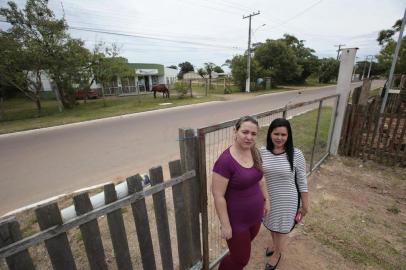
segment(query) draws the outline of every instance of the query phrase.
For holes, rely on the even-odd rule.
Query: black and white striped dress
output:
[[[294,219],[298,206],[298,195],[295,183],[295,170],[300,193],[308,191],[306,175],[306,166],[303,153],[297,148],[294,149],[294,171],[291,171],[289,162],[286,153],[274,154],[266,149],[265,147],[261,147],[260,151],[263,162],[263,169],[268,193],[270,200],[270,210],[264,219],[263,225],[271,231],[282,233],[289,233],[292,229],[294,225]]]

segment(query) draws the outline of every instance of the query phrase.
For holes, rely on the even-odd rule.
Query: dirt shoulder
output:
[[[322,165],[309,179],[311,206],[310,213],[296,230],[290,234],[286,252],[278,268],[282,270],[309,269],[406,269],[406,169],[387,167],[371,162],[364,163],[359,160],[339,157],[332,158]],[[266,229],[262,228],[253,245],[252,255],[250,263],[246,269],[263,269],[265,263],[264,250],[268,236]]]

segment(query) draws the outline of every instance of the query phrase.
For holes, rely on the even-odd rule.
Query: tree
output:
[[[10,29],[0,32],[2,41],[6,40],[6,43],[1,45],[6,47],[6,51],[1,52],[9,59],[0,61],[2,71],[8,71],[2,74],[2,79],[13,85],[36,103],[39,112],[41,111],[40,94],[43,88],[41,78],[45,73],[53,79],[56,85],[62,103],[65,108],[72,108],[75,101],[73,85],[80,81],[85,69],[89,67],[90,55],[89,51],[85,49],[81,40],[73,39],[68,35],[67,31],[68,27],[64,18],[60,19],[56,19],[53,13],[48,7],[48,1],[44,0],[27,0],[26,5],[24,10],[20,10],[14,2],[8,2],[9,7],[0,9],[0,15],[3,15],[11,25]],[[13,65],[12,70],[5,65]]]
[[[254,60],[258,62],[263,69],[268,70],[276,83],[286,83],[293,82],[297,77],[301,76],[302,71],[303,71],[302,67],[298,65],[297,58],[295,52],[292,48],[288,46],[286,42],[282,40],[271,40],[269,39],[264,43],[259,44],[255,49]]]
[[[92,74],[94,75],[93,79],[102,84],[102,93],[104,99],[104,88],[106,84],[112,81],[117,79],[117,77],[124,77],[131,76],[133,72],[128,65],[128,60],[125,58],[119,56],[119,48],[114,44],[108,47],[105,43],[101,42],[95,46],[93,52],[91,70]]]
[[[244,92],[247,75],[247,56],[245,55],[235,55],[231,60],[227,60],[226,63],[230,67],[233,80],[239,87],[242,92],[243,90]],[[261,76],[268,76],[271,74],[265,70],[261,68],[259,63],[254,59],[251,62],[251,79],[254,81]]]
[[[206,74],[207,76],[207,73],[205,69],[203,68],[199,68],[197,71],[198,75],[199,74],[203,79]]]
[[[389,74],[390,67],[392,62],[392,58],[396,47],[397,42],[393,38],[396,32],[400,31],[402,20],[400,19],[395,22],[391,29],[385,30],[381,30],[378,35],[377,41],[381,47],[380,53],[377,56],[378,62],[382,67],[384,69],[384,73]],[[403,37],[397,61],[395,68],[395,73],[399,73],[404,74],[406,73],[406,37]]]
[[[186,61],[187,62],[179,63],[178,65],[180,69],[178,76],[179,79],[182,79],[184,74],[191,71],[194,71],[194,67],[193,66],[190,62]]]
[[[339,61],[333,58],[325,58],[320,60],[319,75],[319,82],[322,83],[328,83],[333,80],[337,78],[339,69]]]
[[[63,33],[66,26],[63,20],[58,20],[53,17],[53,13],[47,6],[47,2],[39,0],[28,0],[24,10],[19,10],[15,2],[8,2],[8,8],[0,8],[0,15],[4,16],[11,26],[7,31],[0,30],[1,40],[1,58],[0,67],[3,80],[17,88],[36,104],[37,109],[40,114],[41,108],[40,94],[43,88],[41,78],[43,74],[49,67],[50,48],[53,40],[59,40]]]
[[[214,72],[219,73],[224,73],[224,70],[219,66],[215,66],[213,69]]]
[[[304,83],[309,76],[313,73],[317,72],[319,63],[317,56],[312,53],[316,52],[312,49],[304,46],[304,40],[299,40],[294,36],[287,34],[285,34],[283,39],[280,40],[287,42],[288,47],[292,48],[294,52],[297,59],[297,63],[301,68],[301,74],[292,80],[297,83]]]

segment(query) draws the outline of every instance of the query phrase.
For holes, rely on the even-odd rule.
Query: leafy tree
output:
[[[301,67],[301,71],[300,75],[293,79],[296,83],[304,83],[309,76],[313,73],[317,72],[319,63],[317,56],[312,53],[316,52],[312,49],[304,46],[304,40],[299,40],[294,36],[287,34],[285,34],[283,39],[280,39],[285,41],[289,47],[293,49],[297,60],[297,64]]]
[[[104,87],[110,82],[117,79],[117,77],[124,77],[131,76],[133,71],[131,69],[128,65],[128,60],[125,58],[119,56],[119,48],[114,44],[108,47],[105,43],[101,42],[95,46],[93,52],[91,69],[91,73],[95,76],[91,79],[96,81],[102,84],[102,93],[104,99]]]
[[[198,75],[199,74],[203,79],[206,74],[207,76],[207,73],[205,69],[203,68],[199,68],[197,71]]]
[[[64,33],[66,28],[64,20],[55,19],[53,13],[47,6],[47,1],[43,0],[28,0],[24,10],[19,10],[15,2],[8,2],[8,8],[0,8],[0,15],[4,16],[11,26],[7,31],[0,30],[1,42],[1,58],[0,67],[3,80],[17,88],[36,104],[39,113],[41,108],[40,94],[43,88],[41,80],[41,76],[49,68],[50,62],[50,58],[53,52],[53,45],[65,37]]]
[[[320,60],[319,75],[319,82],[322,83],[328,83],[333,80],[337,78],[339,69],[339,61],[333,58],[325,58]]]
[[[178,65],[180,69],[178,76],[179,79],[182,79],[184,74],[191,71],[194,71],[194,67],[193,66],[190,62],[186,61],[187,62],[179,63]]]
[[[380,52],[377,57],[379,63],[383,68],[385,72],[383,73],[389,74],[390,67],[392,62],[392,58],[396,47],[397,42],[393,38],[396,32],[400,31],[402,21],[401,19],[396,21],[396,22],[392,27],[392,29],[384,30],[380,31],[377,39],[378,43],[382,46]],[[399,73],[403,74],[406,73],[406,37],[403,36],[401,46],[399,52],[398,59],[395,68],[395,73]]]
[[[219,73],[224,73],[224,70],[219,66],[215,66],[213,70],[214,72]]]
[[[293,82],[296,78],[300,76],[303,70],[298,64],[294,49],[288,46],[286,42],[282,40],[271,40],[269,39],[264,43],[259,44],[255,49],[255,53],[254,60],[258,62],[263,69],[268,70],[276,83],[280,83]]]
[[[1,45],[6,47],[6,51],[2,51],[8,59],[0,62],[2,66],[2,71],[8,71],[1,77],[9,83],[13,85],[36,103],[39,112],[41,111],[40,94],[43,88],[41,80],[41,76],[46,72],[55,82],[62,103],[65,108],[72,108],[75,101],[73,85],[79,83],[83,74],[85,69],[89,67],[90,55],[88,50],[84,48],[82,41],[71,38],[67,32],[68,27],[64,19],[56,19],[53,13],[48,7],[48,1],[44,0],[27,0],[26,5],[24,10],[20,10],[14,2],[8,2],[8,8],[4,8],[0,9],[0,15],[3,15],[11,25],[10,29],[0,32],[2,40],[7,39],[6,43]],[[3,65],[9,65],[13,65],[12,69]]]
[[[247,76],[247,56],[245,55],[235,55],[231,60],[227,60],[226,62],[229,66],[231,70],[232,76],[234,81],[239,87],[241,91],[244,91],[245,89],[246,80]],[[252,81],[254,81],[261,76],[269,76],[269,72],[268,72],[261,68],[259,63],[254,59],[251,62],[251,68],[250,73]]]

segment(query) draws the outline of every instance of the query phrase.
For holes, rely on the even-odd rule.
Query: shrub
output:
[[[188,85],[186,83],[180,82],[176,82],[174,86],[175,91],[176,90],[178,97],[179,98],[183,98],[187,95],[188,89]]]

